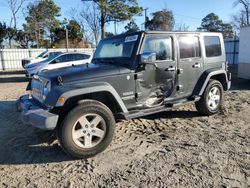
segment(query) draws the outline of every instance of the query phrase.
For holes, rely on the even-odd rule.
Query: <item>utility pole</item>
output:
[[[117,25],[115,24],[117,24],[115,19],[114,22],[114,33],[116,36],[117,32]]]
[[[146,9],[143,9],[145,13],[145,19],[144,26],[144,30],[146,30],[147,18],[147,12],[148,8],[144,8]]]
[[[65,28],[66,34],[65,38],[66,36],[66,49],[68,53],[69,44],[68,37],[68,30],[69,29]]]

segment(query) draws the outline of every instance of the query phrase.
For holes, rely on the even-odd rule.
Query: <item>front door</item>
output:
[[[184,98],[182,97],[187,97],[191,96],[195,86],[197,82],[201,75],[203,68],[203,61],[201,53],[201,46],[200,42],[199,37],[198,35],[179,35],[178,40],[179,47],[178,68],[178,92],[176,93],[177,97]]]
[[[160,106],[164,104],[164,99],[170,96],[174,89],[176,73],[176,62],[174,59],[173,41],[173,37],[169,35],[151,34],[153,35],[146,35],[141,49],[140,54],[147,52],[156,52],[156,60],[155,65],[149,64],[143,65],[136,75],[137,79],[136,80],[136,89],[138,105],[139,105],[143,108],[155,107]]]

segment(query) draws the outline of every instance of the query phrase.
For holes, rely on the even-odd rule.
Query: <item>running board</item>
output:
[[[132,119],[137,118],[154,114],[162,112],[167,111],[175,107],[177,107],[181,105],[195,102],[199,100],[201,98],[199,97],[192,97],[194,98],[186,99],[185,99],[174,101],[171,103],[167,102],[164,106],[154,107],[156,108],[151,108],[140,110],[135,110],[131,111],[127,114],[125,114],[121,113],[120,115],[124,117],[126,118],[124,119]]]
[[[158,113],[165,111],[166,111],[169,109],[164,106],[160,106],[160,107],[145,109],[144,110],[132,111],[128,114],[125,115],[125,118],[128,119],[132,119],[136,118],[150,115]]]
[[[185,104],[196,102],[200,100],[200,97],[198,96],[194,97],[188,99],[184,99],[175,101],[173,101],[170,103],[171,102],[166,102],[165,105],[166,107],[171,108],[179,106]]]

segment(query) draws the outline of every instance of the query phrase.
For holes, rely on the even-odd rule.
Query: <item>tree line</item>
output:
[[[9,48],[16,46],[23,48],[48,48],[65,47],[66,39],[66,32],[70,47],[83,47],[96,46],[101,38],[112,36],[117,33],[106,32],[105,28],[110,22],[114,23],[114,26],[121,22],[127,22],[127,24],[124,28],[124,32],[132,32],[139,31],[140,27],[136,23],[135,16],[142,16],[145,9],[139,5],[137,0],[82,0],[82,11],[78,11],[74,9],[69,10],[70,18],[61,20],[61,8],[52,0],[39,0],[32,2],[25,0],[5,0],[11,13],[10,23],[2,22],[0,20],[0,46],[7,43]],[[201,31],[222,32],[224,37],[232,38],[237,30],[242,27],[249,26],[249,10],[250,0],[236,0],[232,7],[241,6],[240,10],[237,14],[232,16],[232,23],[226,23],[222,20],[215,13],[211,13],[205,16],[201,21],[201,25],[196,30]],[[162,9],[151,14],[151,18],[145,16],[144,30],[176,31],[186,31],[190,28],[184,24],[176,24],[174,15],[172,11],[168,9]],[[17,16],[21,10],[24,12],[25,22],[22,26],[22,28],[17,28]]]

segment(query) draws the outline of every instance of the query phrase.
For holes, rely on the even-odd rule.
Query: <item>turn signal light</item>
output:
[[[58,103],[64,104],[65,100],[65,98],[63,97],[61,97],[58,99]]]

